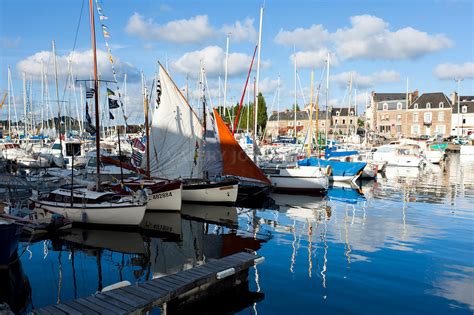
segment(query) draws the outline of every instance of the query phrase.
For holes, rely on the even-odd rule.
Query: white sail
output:
[[[223,165],[221,149],[218,132],[216,125],[215,119],[213,113],[207,111],[206,120],[206,140],[204,154],[204,163],[203,168],[208,174],[210,176],[223,175]]]
[[[150,148],[150,172],[153,177],[162,177],[170,179],[183,178],[198,178],[202,177],[202,160],[199,156],[200,149],[202,145],[202,125],[199,119],[177,87],[161,65],[160,64],[159,81],[161,85],[161,94],[159,106],[153,110],[149,142]]]

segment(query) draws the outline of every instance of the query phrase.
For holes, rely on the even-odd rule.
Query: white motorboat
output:
[[[329,186],[329,178],[327,172],[330,172],[330,168],[326,169],[316,166],[293,167],[289,166],[281,168],[276,167],[262,169],[269,177],[276,191],[300,192],[303,193],[320,193],[326,191]]]
[[[35,207],[59,214],[76,223],[104,224],[105,225],[138,225],[143,219],[146,209],[146,196],[123,196],[110,192],[99,192],[90,190],[83,186],[76,186],[66,185],[45,195],[35,194],[29,199],[35,203]]]
[[[417,145],[412,145],[408,144],[404,145],[393,144],[389,144],[378,147],[377,150],[373,154],[373,159],[375,163],[383,162],[387,162],[388,166],[418,167],[422,167],[424,163],[424,159],[420,151],[420,147]]]

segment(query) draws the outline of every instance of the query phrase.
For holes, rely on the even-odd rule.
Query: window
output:
[[[437,125],[436,129],[436,133],[442,135],[446,134],[445,133],[446,128],[445,125]]]
[[[340,116],[340,112],[338,111],[336,111],[336,116]]]
[[[466,124],[466,118],[463,118],[462,120],[462,124]]]
[[[430,112],[426,112],[428,113],[424,113],[424,123],[429,124],[431,123],[432,119],[432,113]]]
[[[397,125],[396,127],[396,131],[397,133],[401,133],[401,125]]]
[[[388,110],[388,104],[387,103],[383,103],[383,110]]]
[[[402,119],[402,116],[403,115],[399,114],[397,116],[397,120],[399,123]]]
[[[350,124],[352,125],[353,124],[353,120],[351,118],[350,120]]]
[[[438,111],[438,121],[442,122],[443,120],[444,122],[444,111],[440,111],[439,113]]]
[[[397,103],[397,110],[401,110],[402,108],[402,103],[398,102],[400,103]]]
[[[289,124],[289,126],[293,126],[293,121],[290,121]]]
[[[342,121],[343,126],[344,124],[345,126],[346,121],[344,118]]]
[[[418,122],[419,117],[418,113],[414,113],[413,116],[413,122]]]
[[[427,102],[429,103],[426,103],[426,108],[429,109],[431,108],[431,103]]]
[[[354,116],[354,112],[352,110],[350,113],[350,116]]]
[[[301,121],[297,121],[297,126],[301,126]]]
[[[467,113],[467,106],[465,105],[463,106],[462,107],[462,113]]]
[[[335,123],[337,126],[338,122],[338,119],[335,119]]]
[[[412,125],[412,134],[417,134],[415,135],[419,134],[419,125]]]
[[[444,108],[444,103],[442,102],[439,103],[439,108]]]
[[[418,109],[418,103],[415,103],[414,105],[414,109]]]

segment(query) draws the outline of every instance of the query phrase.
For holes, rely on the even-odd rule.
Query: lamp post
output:
[[[460,107],[460,93],[459,95],[460,89],[460,82],[464,79],[460,78],[455,78],[455,80],[457,83],[457,114],[458,118],[457,125],[457,138],[459,142],[460,135],[459,131],[460,123],[460,114],[461,116]]]

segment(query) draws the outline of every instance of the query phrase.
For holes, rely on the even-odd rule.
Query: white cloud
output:
[[[156,23],[151,19],[146,19],[140,14],[135,12],[129,19],[125,28],[126,33],[137,36],[143,39],[150,40],[162,40],[174,43],[198,43],[215,35],[215,32],[209,23],[207,15],[198,15],[188,19],[174,20],[162,25]]]
[[[356,72],[345,72],[337,74],[330,76],[330,81],[337,84],[342,88],[347,88],[352,74],[353,87],[360,89],[368,88],[378,84],[397,82],[400,80],[400,74],[395,71],[391,70],[381,70],[383,71],[375,72],[369,75],[362,75]]]
[[[254,27],[254,19],[248,18],[243,21],[244,22],[237,21],[232,25],[222,25],[221,32],[225,34],[230,34],[230,42],[240,42],[245,41],[256,42],[257,38],[257,33]]]
[[[292,31],[285,31],[281,29],[275,38],[276,43],[288,46],[295,46],[302,49],[309,50],[316,49],[320,49],[323,43],[329,40],[329,32],[321,25],[313,25],[307,29],[302,28],[298,28]]]
[[[17,37],[14,39],[13,39],[6,37],[0,37],[0,46],[4,48],[13,49],[11,48],[16,48],[20,45],[21,39],[21,37]]]
[[[186,53],[173,63],[172,61],[172,66],[176,72],[184,74],[188,73],[191,77],[195,77],[199,74],[200,64],[202,62],[206,72],[209,77],[220,75],[224,75],[225,69],[225,52],[221,47],[215,46],[209,46],[202,49]],[[228,75],[233,76],[243,74],[247,72],[251,62],[252,56],[241,53],[229,53],[228,70]],[[262,66],[265,67],[269,65],[268,61],[262,62]]]
[[[350,18],[350,27],[341,28],[332,33],[328,31],[321,25],[312,25],[309,29],[298,28],[292,31],[285,31],[281,30],[275,38],[276,42],[283,45],[294,46],[300,49],[307,50],[319,50],[326,46],[336,51],[338,56],[343,59],[413,59],[452,46],[452,41],[445,34],[429,34],[411,27],[407,27],[394,31],[389,30],[389,24],[382,19],[371,15],[359,15]]]
[[[273,95],[277,89],[278,87],[278,79],[272,79],[268,77],[265,78],[259,82],[259,91],[264,95]],[[282,84],[280,81],[280,89]],[[280,94],[281,96],[281,92],[280,90]]]
[[[65,55],[57,56],[57,61],[58,75],[62,78],[66,77],[68,72],[68,60],[71,60],[73,72],[75,77],[81,79],[86,79],[90,77],[93,71],[92,64],[93,59],[91,50],[79,51]],[[16,68],[19,74],[25,72],[28,76],[32,76],[34,80],[41,80],[41,64],[43,60],[45,72],[51,78],[54,74],[54,66],[52,53],[49,51],[40,51],[18,62]],[[139,81],[139,72],[132,64],[123,61],[115,57],[114,62],[118,77],[123,77],[123,73],[127,73],[127,81]],[[102,79],[112,79],[112,72],[110,63],[106,52],[98,49],[97,54],[98,71]]]
[[[293,65],[295,56],[296,55],[297,68],[313,68],[318,67],[320,68],[325,66],[327,58],[328,50],[325,48],[313,51],[300,51],[290,55],[290,60]],[[335,54],[330,53],[330,60],[331,66],[337,66],[339,62]]]
[[[467,62],[463,64],[456,64],[448,63],[440,64],[435,68],[434,72],[437,77],[438,78],[443,80],[464,79],[470,78],[474,78],[474,62]]]

